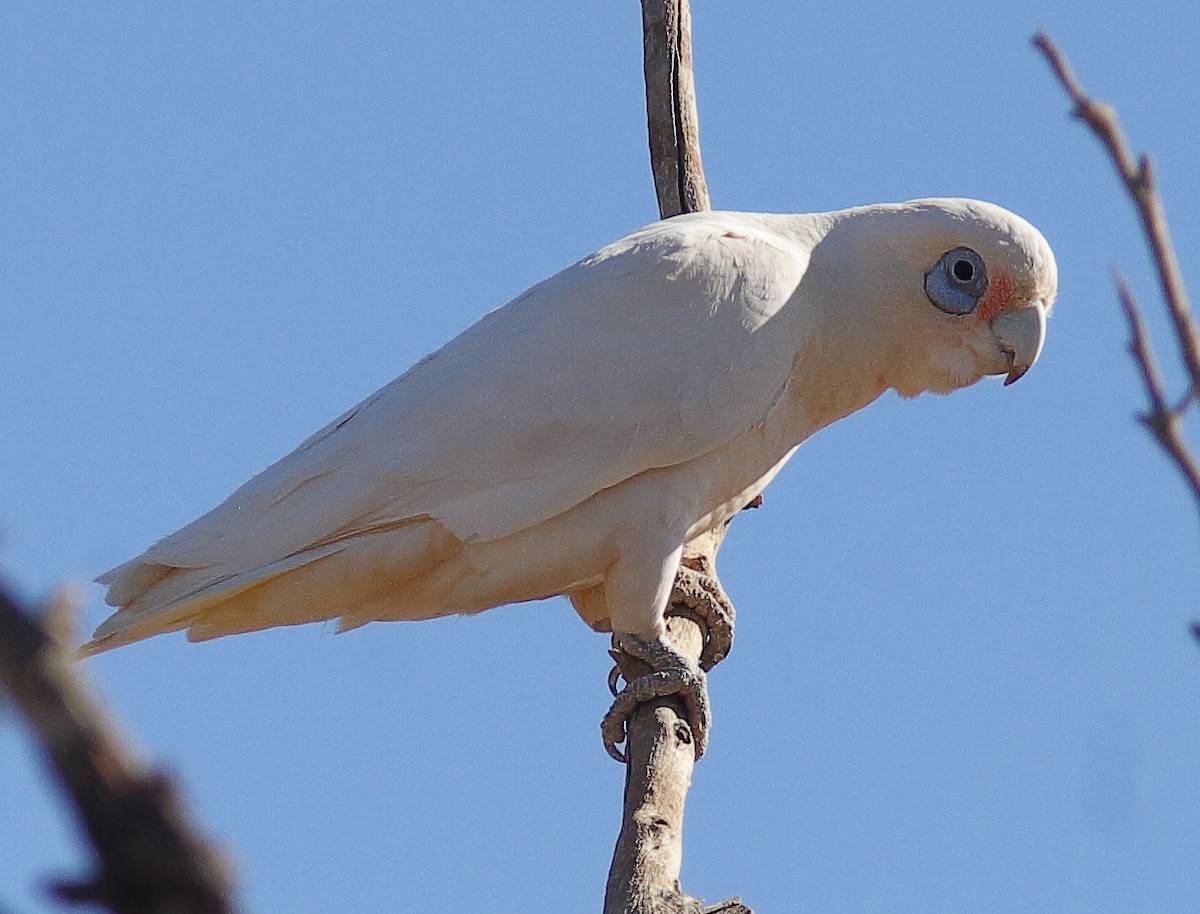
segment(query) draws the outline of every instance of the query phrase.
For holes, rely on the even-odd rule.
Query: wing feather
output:
[[[759,216],[708,212],[669,220],[634,233],[544,281],[496,311],[305,441],[297,449],[253,478],[210,512],[99,579],[110,585],[109,602],[123,606],[171,569],[193,570],[201,588],[259,569],[278,568],[293,557],[371,529],[421,516],[435,519],[461,540],[499,538],[562,513],[595,493],[650,469],[685,462],[757,426],[787,382],[796,345],[777,319],[799,284],[808,263],[805,247],[770,229]]]

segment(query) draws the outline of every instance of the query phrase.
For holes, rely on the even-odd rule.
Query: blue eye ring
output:
[[[926,276],[924,285],[927,296],[932,304],[940,310],[953,315],[966,315],[973,311],[986,292],[988,283],[985,263],[980,255],[969,248],[959,247],[946,252]]]

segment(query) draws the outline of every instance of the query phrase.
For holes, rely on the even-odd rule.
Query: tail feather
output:
[[[118,610],[96,629],[93,640],[79,649],[80,656],[89,656],[162,633],[187,629],[191,641],[279,626],[335,619],[366,607],[394,606],[414,583],[463,546],[438,523],[426,518],[321,545],[263,566],[231,574],[220,565],[201,568],[176,568],[135,560],[106,573],[98,580],[109,585],[108,602],[118,604]],[[440,607],[421,611],[426,617],[454,612]],[[389,612],[387,618],[406,618],[402,607]]]
[[[109,605],[120,607],[131,602],[140,595],[152,589],[173,573],[189,570],[153,561],[147,561],[138,558],[116,567],[96,578],[96,582],[108,586],[106,601]]]
[[[130,581],[151,580],[149,587],[139,591],[96,629],[92,641],[80,648],[81,656],[89,656],[158,634],[187,628],[195,624],[196,619],[220,605],[234,600],[246,591],[344,548],[344,544],[331,544],[257,569],[232,575],[222,575],[218,569],[165,568],[155,563],[148,568],[133,566],[119,577],[114,576],[110,585],[123,595],[133,591]],[[106,601],[115,602],[111,588]]]

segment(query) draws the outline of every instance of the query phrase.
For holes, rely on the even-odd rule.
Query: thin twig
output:
[[[168,778],[139,765],[84,684],[66,650],[0,586],[0,684],[28,724],[44,756],[71,801],[98,858],[98,872],[85,882],[55,886],[58,897],[74,903],[105,906],[115,914],[228,914],[231,910],[228,874],[218,853],[191,828]],[[60,607],[52,612],[61,626],[65,611]]]
[[[1088,125],[1102,143],[1135,206],[1154,259],[1164,300],[1173,324],[1180,357],[1190,379],[1189,387],[1176,405],[1170,405],[1145,328],[1139,305],[1121,276],[1116,275],[1117,292],[1130,327],[1130,350],[1138,365],[1150,404],[1149,413],[1139,417],[1183,474],[1200,510],[1200,466],[1183,437],[1183,413],[1200,398],[1200,333],[1191,310],[1149,156],[1135,157],[1129,148],[1113,107],[1088,96],[1052,39],[1044,33],[1037,33],[1033,39],[1073,102],[1073,114]]]
[[[1139,306],[1123,275],[1114,271],[1114,280],[1122,306],[1131,329],[1129,349],[1139,367],[1150,403],[1150,411],[1138,416],[1139,421],[1149,429],[1162,448],[1170,455],[1182,472],[1192,491],[1194,499],[1200,504],[1200,465],[1183,440],[1182,426],[1187,400],[1175,407],[1168,405],[1164,385],[1152,350],[1149,343]]]

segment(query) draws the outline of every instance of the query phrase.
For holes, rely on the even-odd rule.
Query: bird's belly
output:
[[[686,463],[649,470],[595,494],[565,512],[495,540],[465,539],[459,552],[421,581],[408,598],[409,609],[401,618],[427,617],[451,612],[474,613],[504,604],[569,594],[579,609],[578,595],[602,590],[611,568],[631,555],[664,554],[730,518],[762,491],[796,448],[764,446],[763,436],[748,436]]]
[[[762,493],[799,446],[772,445],[767,428],[758,433],[732,442],[684,466],[680,486],[691,493],[695,501],[696,511],[683,535],[685,542],[726,522]]]

